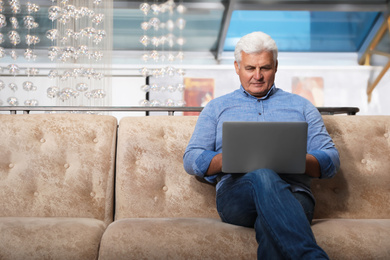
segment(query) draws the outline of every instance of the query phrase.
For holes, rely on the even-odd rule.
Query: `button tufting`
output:
[[[163,186],[163,188],[162,188],[164,192],[168,191],[168,187],[167,186]]]
[[[95,195],[95,192],[91,192],[90,195],[91,197],[95,197],[96,193]]]
[[[10,163],[9,166],[9,168],[13,168],[14,166],[14,164]]]
[[[339,194],[340,193],[340,189],[336,188],[333,190],[335,194]]]
[[[92,141],[95,143],[99,142],[98,141],[98,139],[96,138]]]
[[[41,143],[45,143],[47,141],[43,138],[41,139],[40,140]]]
[[[37,190],[35,193],[34,191],[34,195],[36,198],[39,194],[39,192]]]
[[[366,159],[362,159],[361,162],[361,163],[366,164],[367,162],[367,160]]]
[[[390,137],[389,136],[389,133],[385,133],[384,136],[386,138]]]
[[[67,169],[70,167],[69,164],[65,163],[67,164],[64,164],[64,168]]]

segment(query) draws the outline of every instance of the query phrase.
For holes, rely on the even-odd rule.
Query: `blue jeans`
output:
[[[259,259],[300,259],[329,259],[326,253],[318,246],[316,242],[310,226],[311,219],[313,214],[314,204],[310,196],[300,192],[295,195],[290,189],[290,185],[280,178],[278,174],[271,170],[265,169],[261,169],[245,174],[234,175],[224,181],[217,193],[217,208],[222,220],[227,223],[248,227],[254,227],[256,232],[256,238],[259,245],[257,255]]]

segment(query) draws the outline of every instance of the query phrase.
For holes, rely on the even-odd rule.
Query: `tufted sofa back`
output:
[[[193,132],[197,117],[160,117],[153,117],[123,118],[120,123],[118,138],[116,189],[116,219],[131,217],[206,217],[219,218],[215,209],[215,188],[211,185],[199,182],[194,177],[187,174],[183,169],[182,158],[185,148]],[[339,151],[341,160],[341,169],[333,179],[313,179],[312,189],[317,201],[315,218],[390,218],[390,116],[341,116],[324,116],[324,122]]]
[[[334,142],[340,154],[341,166],[340,170],[334,178],[325,180],[314,180],[312,184],[312,189],[317,200],[315,218],[341,218],[364,219],[386,219],[390,218],[390,116],[323,116],[326,127]]]
[[[78,114],[34,114],[29,115],[0,115],[0,217],[74,217],[95,218],[110,223],[113,218],[113,190],[116,138],[117,122],[116,118],[109,116],[83,115]]]
[[[130,117],[122,118],[119,125],[118,135],[116,189],[116,212],[115,219],[145,217],[211,217],[218,218],[215,206],[215,190],[214,186],[197,181],[194,177],[187,174],[184,169],[182,159],[184,152],[195,126],[197,117],[168,116],[151,116],[149,117]]]

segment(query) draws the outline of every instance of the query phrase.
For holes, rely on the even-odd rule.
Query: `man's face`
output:
[[[265,96],[273,85],[274,84],[275,74],[277,70],[277,62],[278,61],[274,62],[272,52],[264,52],[249,54],[242,52],[242,57],[240,67],[236,61],[234,62],[235,66],[236,72],[239,76],[241,84],[246,91],[250,94],[258,98]]]

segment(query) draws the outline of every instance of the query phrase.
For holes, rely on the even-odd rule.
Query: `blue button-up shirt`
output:
[[[246,92],[242,86],[235,91],[226,95],[214,99],[208,103],[199,116],[194,132],[183,156],[184,168],[189,174],[196,175],[203,178],[212,183],[216,181],[218,175],[204,176],[207,170],[213,157],[217,154],[222,152],[222,125],[224,121],[306,121],[308,124],[308,129],[307,152],[313,155],[318,160],[321,171],[321,178],[329,178],[333,177],[339,168],[340,164],[338,152],[324,125],[321,115],[316,107],[311,104],[308,100],[300,96],[278,89],[274,85],[267,94],[267,95],[261,98],[257,98]],[[310,187],[310,183],[311,177],[304,174],[285,174],[280,176],[290,184],[293,191],[304,191],[311,194]],[[217,189],[221,186],[226,178],[229,178],[230,174],[219,174],[222,178],[217,185]]]

